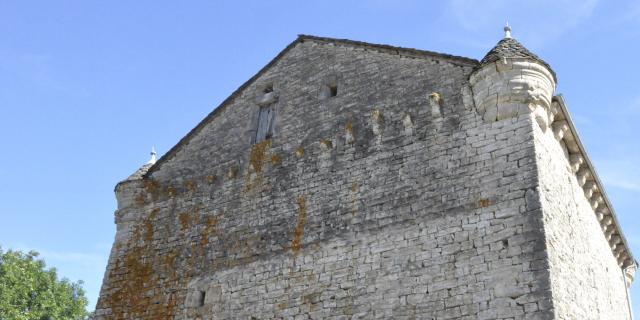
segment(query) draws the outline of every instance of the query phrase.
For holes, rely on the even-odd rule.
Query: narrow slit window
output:
[[[206,293],[205,291],[199,291],[198,302],[198,307],[200,307],[204,306]]]
[[[329,85],[329,87],[330,97],[334,97],[337,96],[338,93],[338,89],[337,85]]]
[[[267,106],[264,106],[259,109],[258,122],[256,130],[255,144],[272,138],[273,134],[273,125],[275,113],[271,105]]]

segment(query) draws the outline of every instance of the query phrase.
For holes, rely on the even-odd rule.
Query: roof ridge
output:
[[[381,44],[372,43],[361,41],[346,39],[315,36],[313,35],[299,34],[298,39],[302,41],[307,40],[322,42],[336,43],[353,46],[365,47],[382,51],[383,52],[397,54],[404,53],[411,56],[420,57],[428,56],[429,57],[436,57],[449,59],[475,65],[480,62],[478,60],[471,58],[426,50]]]

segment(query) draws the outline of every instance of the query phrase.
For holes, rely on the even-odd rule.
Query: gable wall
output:
[[[136,217],[127,227],[119,227],[98,306],[98,317],[118,319],[172,317],[178,319],[272,318],[291,317],[316,319],[344,315],[366,318],[433,318],[442,319],[549,318],[551,305],[539,203],[535,195],[536,177],[531,119],[527,116],[486,124],[463,98],[462,87],[473,67],[441,59],[409,58],[375,51],[307,41],[297,45],[159,167],[145,180],[122,186],[120,197],[132,205],[119,208],[116,216]],[[250,145],[261,85],[272,82],[277,93],[275,138],[268,142]],[[322,83],[337,81],[339,96],[322,101],[318,97]],[[432,113],[427,94],[437,92],[442,98],[441,115]],[[200,292],[206,292],[200,307]]]

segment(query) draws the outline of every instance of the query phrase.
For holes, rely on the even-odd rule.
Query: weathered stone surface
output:
[[[496,99],[518,111],[488,120],[472,101],[478,93],[467,81],[478,61],[431,53],[304,36],[237,92],[154,166],[117,186],[117,232],[96,311],[97,319],[575,319],[626,319],[623,276],[592,207],[576,177],[575,158],[561,148],[569,133],[564,130],[559,143],[553,130],[542,131],[528,99]],[[258,109],[269,104],[276,112],[272,138],[254,144]],[[542,83],[552,91],[541,94],[548,110],[554,84]],[[549,123],[566,120],[549,112]],[[622,238],[614,244],[624,249]]]

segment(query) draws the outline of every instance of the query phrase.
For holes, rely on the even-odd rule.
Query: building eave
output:
[[[592,177],[596,184],[611,217],[617,234],[620,238],[626,252],[626,253],[633,264],[638,265],[638,264],[634,257],[627,240],[621,228],[612,204],[605,190],[604,185],[598,175],[596,170],[589,157],[585,147],[581,140],[577,130],[572,120],[563,96],[559,94],[553,97],[553,101],[557,103],[562,114],[568,125],[570,133],[572,136],[584,160],[584,163],[590,171]],[[612,252],[615,258],[615,252],[612,246]],[[622,268],[627,267],[623,265]]]

